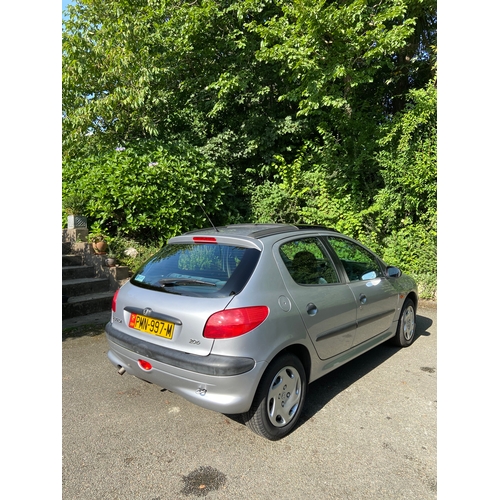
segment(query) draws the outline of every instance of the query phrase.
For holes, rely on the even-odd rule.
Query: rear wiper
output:
[[[159,282],[163,287],[170,286],[194,285],[199,285],[218,286],[214,283],[210,282],[196,279],[184,278],[167,278],[159,280]]]

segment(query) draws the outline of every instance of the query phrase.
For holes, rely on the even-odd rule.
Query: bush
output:
[[[127,266],[132,273],[135,273],[141,265],[161,249],[162,245],[160,244],[145,244],[130,238],[119,236],[108,238],[109,242],[109,254],[114,256],[117,260],[117,264],[121,266]]]
[[[412,222],[410,218],[399,220],[400,228],[393,223],[388,236],[383,227],[392,214],[390,210],[381,213],[380,206],[376,205],[365,210],[357,210],[349,195],[338,199],[321,190],[321,177],[315,174],[316,184],[310,183],[309,172],[302,175],[300,185],[308,189],[292,189],[284,183],[266,183],[255,188],[252,199],[252,205],[254,221],[263,222],[280,222],[318,224],[334,228],[339,231],[360,241],[381,256],[388,264],[398,266],[417,281],[421,298],[432,299],[437,298],[437,243],[436,212],[432,209],[418,222]]]
[[[162,143],[150,141],[120,147],[99,156],[67,160],[63,161],[63,201],[81,193],[87,200],[85,211],[93,230],[99,230],[111,236],[116,236],[119,229],[121,235],[143,242],[163,243],[170,237],[194,227],[205,227],[210,225],[201,208],[217,223],[227,215],[222,208],[226,194],[232,194],[230,169],[219,167],[208,160],[194,147],[180,143]]]
[[[435,231],[422,225],[415,225],[406,227],[386,238],[383,245],[384,249],[380,256],[389,264],[399,266],[406,273],[414,277],[418,285],[420,298],[431,299],[437,299],[437,236]]]

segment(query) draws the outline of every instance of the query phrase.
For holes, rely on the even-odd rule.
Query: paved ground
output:
[[[157,500],[206,498],[211,499],[380,499],[429,500],[437,497],[436,429],[437,389],[437,316],[435,308],[421,307],[418,316],[418,337],[410,349],[397,349],[384,344],[310,385],[301,425],[291,434],[279,442],[270,442],[255,435],[235,419],[197,407],[174,394],[126,375],[120,377],[106,358],[107,347],[102,327],[96,326],[67,331],[63,336],[62,351],[63,441],[62,500],[111,499]]]
[[[66,319],[62,321],[62,329],[65,330],[69,328],[76,328],[81,327],[87,325],[102,325],[109,321],[111,315],[111,311],[106,311],[104,312],[96,313],[84,316],[73,318]]]

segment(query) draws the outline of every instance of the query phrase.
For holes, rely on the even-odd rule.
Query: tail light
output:
[[[224,339],[236,337],[244,334],[254,329],[265,321],[269,314],[269,308],[266,306],[256,306],[252,307],[231,309],[220,311],[210,316],[205,326],[203,334],[204,338],[219,339]]]
[[[120,290],[115,291],[115,292],[113,297],[111,306],[112,312],[116,312],[116,307],[117,299],[119,291]]]

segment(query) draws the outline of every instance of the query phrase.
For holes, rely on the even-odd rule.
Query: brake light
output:
[[[220,311],[210,316],[205,326],[203,334],[204,338],[219,339],[224,339],[236,337],[245,334],[254,329],[265,321],[269,314],[269,308],[266,306],[256,306],[252,307],[231,309]]]
[[[193,237],[193,241],[196,243],[217,243],[217,241],[215,237],[195,237],[197,236]]]
[[[111,306],[112,312],[116,312],[116,307],[117,299],[119,291],[120,290],[116,290],[113,297]]]

